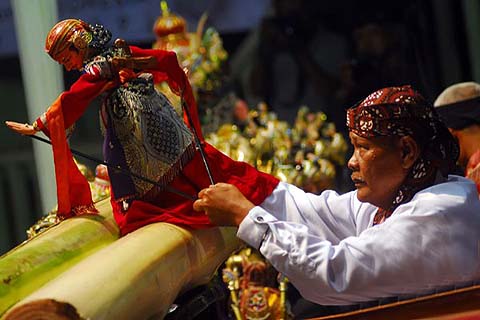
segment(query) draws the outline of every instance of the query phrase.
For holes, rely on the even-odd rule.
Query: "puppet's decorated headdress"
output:
[[[59,22],[51,29],[46,38],[45,49],[48,54],[54,59],[63,51],[71,46],[84,53],[90,48],[101,50],[112,37],[110,32],[101,25],[91,25],[79,19],[66,19]]]

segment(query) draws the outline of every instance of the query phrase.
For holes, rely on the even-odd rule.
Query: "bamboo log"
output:
[[[108,199],[100,202],[96,205],[101,215],[91,215],[72,218],[66,220],[18,246],[0,257],[0,315],[4,313],[8,308],[58,275],[97,250],[115,241],[119,236],[118,228],[113,220],[110,203]]]
[[[166,223],[156,223],[144,227],[114,242],[86,258],[20,302],[7,312],[4,319],[38,319],[42,316],[49,319],[74,319],[78,316],[84,319],[160,319],[164,317],[173,301],[179,293],[201,284],[207,283],[216,269],[240,243],[236,237],[234,228],[215,228],[191,231]],[[76,310],[76,315],[64,316],[59,310]],[[53,303],[57,307],[50,307]]]

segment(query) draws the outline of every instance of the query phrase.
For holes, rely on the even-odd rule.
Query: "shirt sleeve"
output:
[[[362,206],[357,200],[354,192],[339,196],[335,191],[328,190],[319,195],[308,193],[292,185],[286,183],[280,182],[274,191],[260,206],[254,207],[240,225],[238,235],[245,241],[254,247],[259,248],[259,240],[258,235],[263,234],[267,227],[264,222],[274,223],[281,221],[289,223],[304,225],[308,224],[317,226],[317,228],[310,230],[312,234],[334,243],[338,243],[342,239],[353,234],[357,234],[358,223],[361,223],[355,213]],[[253,234],[253,230],[256,230],[257,234]]]
[[[470,279],[478,268],[476,253],[478,249],[476,230],[467,223],[459,224],[458,218],[461,210],[451,210],[447,216],[441,209],[447,203],[461,204],[464,199],[452,197],[441,204],[436,202],[436,197],[431,197],[421,206],[417,200],[399,207],[398,211],[382,224],[367,228],[357,234],[356,222],[372,218],[375,207],[368,205],[356,205],[355,192],[340,196],[330,191],[319,196],[304,194],[283,185],[273,197],[280,195],[286,199],[253,208],[241,224],[237,236],[259,250],[278,271],[286,275],[304,298],[320,304],[343,305],[378,299],[382,297],[426,293],[442,285],[449,285]],[[315,215],[319,216],[306,223],[306,219]]]

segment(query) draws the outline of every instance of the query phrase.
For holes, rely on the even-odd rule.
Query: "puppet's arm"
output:
[[[109,82],[105,79],[100,80],[97,76],[89,74],[84,74],[72,85],[70,89],[62,93],[48,109],[45,114],[45,116],[40,116],[36,121],[38,127],[47,134],[49,124],[60,116],[63,118],[64,129],[71,127],[80,117],[95,97],[96,97],[104,91],[109,88]]]
[[[49,122],[61,116],[64,129],[71,127],[74,123],[84,112],[93,99],[108,88],[110,83],[106,80],[99,80],[97,76],[89,74],[84,74],[74,83],[70,89],[62,93],[47,110],[47,111],[36,119],[32,125],[8,121],[5,123],[8,127],[19,134],[28,135],[32,135],[39,131],[43,131],[48,136],[50,136],[49,127]]]

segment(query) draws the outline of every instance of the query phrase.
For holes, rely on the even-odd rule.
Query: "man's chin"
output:
[[[357,199],[361,202],[370,202],[368,201],[368,197],[365,193],[363,189],[362,191],[361,188],[357,188]]]

